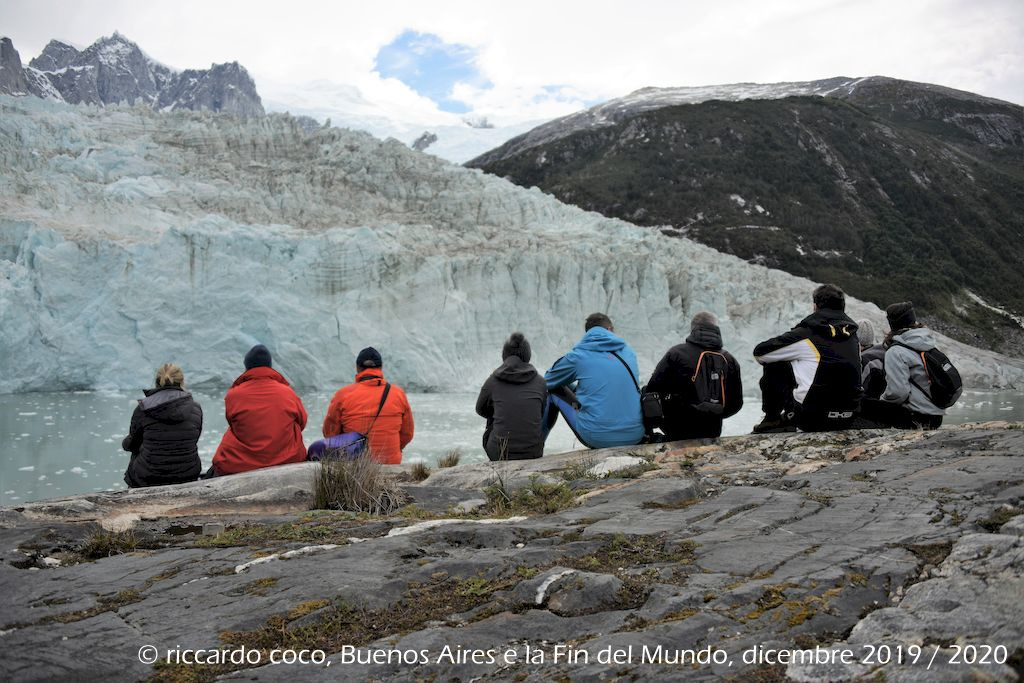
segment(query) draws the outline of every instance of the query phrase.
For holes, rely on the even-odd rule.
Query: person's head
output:
[[[713,314],[706,311],[701,311],[694,315],[691,320],[691,331],[700,327],[718,327],[718,318]]]
[[[874,345],[875,334],[873,324],[870,320],[864,319],[857,322],[858,328],[857,332],[861,351]]]
[[[886,312],[887,319],[892,333],[896,333],[901,330],[919,326],[912,302],[907,301],[903,302],[895,303],[887,307]]]
[[[373,347],[366,347],[359,352],[356,361],[356,365],[357,373],[369,368],[382,368],[382,358],[380,353]]]
[[[526,363],[530,362],[532,355],[531,347],[529,343],[521,332],[513,332],[503,345],[502,352],[502,359],[503,361],[510,356],[516,356]]]
[[[845,296],[842,290],[834,284],[823,284],[816,288],[813,293],[813,301],[815,310],[824,309],[829,309],[839,311],[845,311]]]
[[[272,367],[272,357],[267,347],[261,344],[257,344],[250,349],[246,354],[244,358],[244,366],[247,371],[257,367]]]
[[[585,319],[585,332],[595,327],[602,327],[610,331],[615,331],[611,320],[605,313],[592,313]]]
[[[172,387],[183,388],[185,383],[183,371],[179,366],[169,363],[165,363],[158,368],[155,379],[155,387],[158,388]]]

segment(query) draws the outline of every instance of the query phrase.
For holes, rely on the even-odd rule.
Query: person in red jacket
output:
[[[339,389],[332,398],[323,425],[323,436],[327,438],[349,432],[360,432],[368,435],[369,453],[376,459],[385,464],[401,464],[402,451],[413,438],[414,430],[413,415],[404,391],[392,383],[386,400],[375,420],[386,383],[383,376],[381,355],[376,349],[369,347],[362,350],[357,357],[355,382]]]
[[[225,405],[228,427],[213,458],[213,468],[216,475],[232,474],[271,466],[306,461],[306,450],[301,434],[307,423],[307,413],[300,399],[283,376],[271,367],[272,359],[269,350],[264,345],[256,345],[245,356],[245,372],[237,378],[225,396]]]

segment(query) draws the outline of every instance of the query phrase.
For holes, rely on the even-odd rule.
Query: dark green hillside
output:
[[[1024,168],[1019,127],[1006,126],[1006,108],[1020,112],[1021,107],[979,99],[964,101],[933,92],[915,101],[903,94],[900,107],[884,104],[901,82],[882,79],[876,88],[851,99],[808,97],[673,106],[634,115],[612,126],[586,129],[482,166],[523,186],[537,186],[566,202],[672,234],[687,236],[726,252],[819,281],[835,281],[855,296],[881,305],[912,298],[934,325],[963,340],[1021,356],[1024,334],[1020,326],[971,302],[967,289],[990,303],[1024,316]],[[998,116],[984,108],[999,106]]]

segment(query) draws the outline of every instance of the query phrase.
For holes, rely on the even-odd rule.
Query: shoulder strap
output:
[[[618,359],[621,364],[625,367],[635,385],[638,392],[641,393],[641,390],[639,386],[638,382],[631,369],[625,361],[615,352],[611,351],[610,353]]]
[[[925,355],[926,351],[920,351],[904,343],[893,340],[891,346],[899,346],[909,350],[916,356],[920,358],[927,379],[931,384],[931,378],[928,369],[927,360]],[[910,378],[909,382],[927,396],[930,400],[931,394],[930,390],[920,386],[917,382]]]
[[[375,415],[366,431],[367,435],[372,429],[376,420],[379,416],[388,396],[390,389],[390,383],[386,383]]]
[[[713,351],[705,350],[700,353],[694,372],[690,380],[695,383],[700,370],[701,365],[705,355],[713,355],[721,357],[728,367],[728,360],[722,353]]]

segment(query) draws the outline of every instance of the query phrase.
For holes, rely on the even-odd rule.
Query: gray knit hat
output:
[[[532,356],[531,346],[524,336],[521,332],[514,332],[504,344],[502,350],[502,359],[504,360],[513,355],[517,356],[524,362],[529,362]]]
[[[873,324],[870,320],[866,319],[857,321],[858,328],[857,333],[860,347],[864,349],[874,345],[875,334]]]

